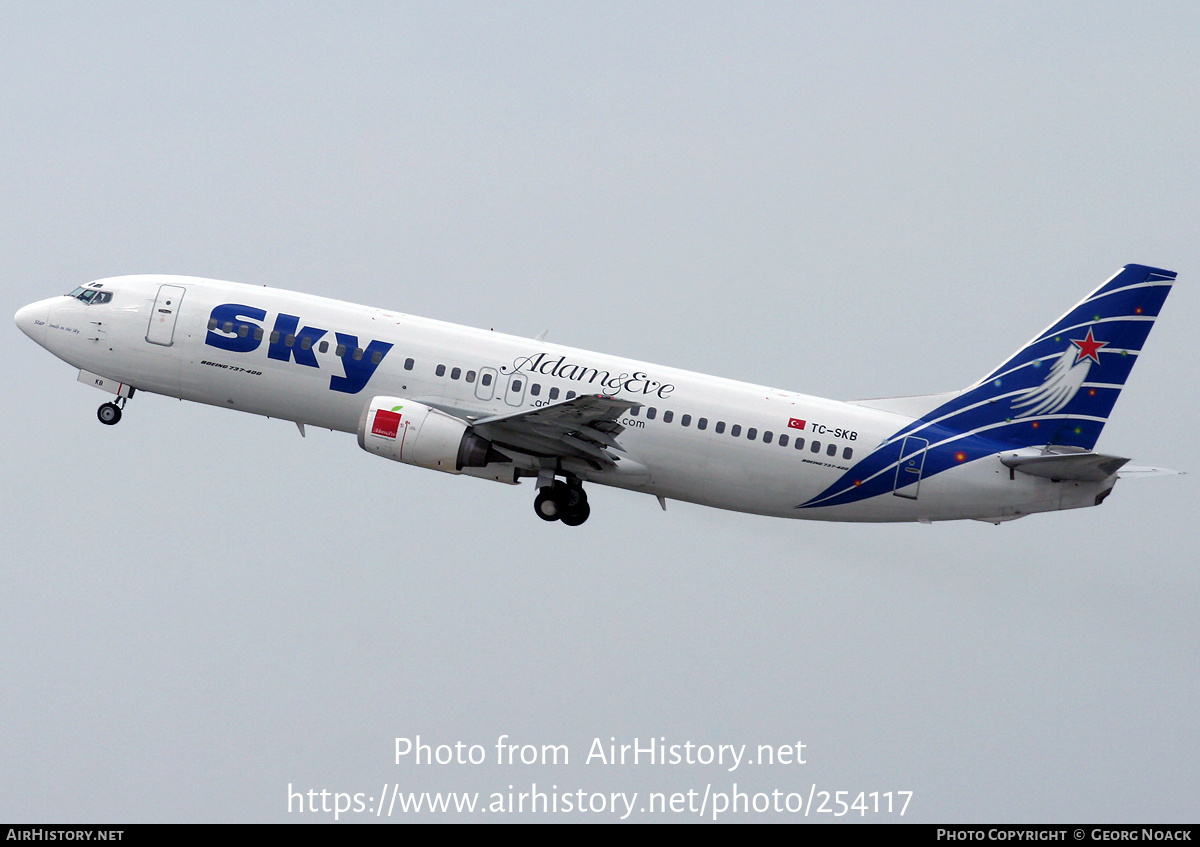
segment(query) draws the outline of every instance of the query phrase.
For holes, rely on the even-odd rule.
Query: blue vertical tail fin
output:
[[[969,433],[1017,446],[1058,445],[1092,450],[1176,278],[1175,272],[1133,264],[1127,265],[978,382],[921,416],[924,423],[962,433]]]
[[[823,491],[795,508],[841,505],[892,492],[900,496],[916,496],[916,485],[902,481],[902,472],[911,470],[919,481],[974,460],[1025,447],[1075,448],[1046,450],[1047,457],[1021,456],[1021,464],[1033,475],[1071,474],[1071,479],[1095,479],[1097,475],[1112,476],[1124,461],[1116,457],[1080,455],[1093,449],[1175,279],[1176,273],[1140,265],[1127,265],[978,382],[957,393],[855,402],[862,405],[897,412],[910,420]]]

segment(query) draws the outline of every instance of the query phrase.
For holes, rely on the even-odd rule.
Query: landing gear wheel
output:
[[[556,483],[556,488],[561,485],[558,496],[565,512],[571,512],[579,509],[582,505],[586,505],[587,501],[587,496],[582,486],[577,483],[573,485],[562,483]]]
[[[535,511],[539,517],[546,521],[554,521],[560,519],[563,510],[560,502],[555,496],[554,488],[544,488],[539,491],[534,504]]]
[[[565,525],[576,526],[584,522],[590,514],[586,493],[578,482],[571,484],[561,481],[556,481],[550,486],[541,488],[535,500],[534,507],[539,517],[547,521],[562,520]]]
[[[562,507],[561,521],[568,526],[577,526],[586,521],[590,514],[590,509],[586,493],[581,485],[577,483],[571,484],[564,484],[560,492]]]
[[[122,414],[121,410],[115,403],[105,403],[98,408],[97,413],[97,417],[102,424],[109,425],[115,425],[120,421]]]
[[[580,525],[586,521],[590,515],[590,507],[585,498],[582,502],[573,509],[566,512],[562,515],[561,520],[564,525],[571,526],[576,526]]]

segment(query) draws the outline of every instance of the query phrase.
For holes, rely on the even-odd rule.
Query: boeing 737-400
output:
[[[79,371],[79,380],[116,396],[98,408],[101,423],[114,425],[137,390],[288,420],[355,434],[362,449],[397,462],[512,484],[535,479],[535,511],[542,519],[578,526],[590,516],[584,483],[603,484],[673,499],[744,512],[791,518],[849,521],[1009,520],[1036,512],[1100,505],[1120,476],[1156,470],[1128,468],[1126,459],[1093,450],[1177,274],[1141,265],[1127,265],[987,375],[963,390],[938,395],[840,402],[279,289],[181,276],[139,275],[95,281],[20,309],[15,322],[33,340]]]

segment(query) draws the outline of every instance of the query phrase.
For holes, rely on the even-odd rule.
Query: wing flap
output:
[[[532,423],[563,424],[574,423],[578,425],[593,421],[608,421],[615,424],[615,418],[631,409],[643,405],[635,401],[621,399],[606,395],[581,395],[570,399],[528,410],[514,412],[476,420],[476,425],[488,425],[507,422],[522,421]]]
[[[641,403],[605,395],[582,395],[574,398],[538,408],[489,417],[476,421],[473,427],[477,433],[499,445],[530,452],[543,458],[582,459],[594,468],[613,468],[618,460],[608,450],[625,451],[616,438],[625,430],[618,422],[618,418]]]

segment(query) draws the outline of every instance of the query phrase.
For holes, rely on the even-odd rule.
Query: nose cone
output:
[[[40,344],[44,337],[50,301],[42,300],[24,307],[15,314],[15,323],[29,337]]]

